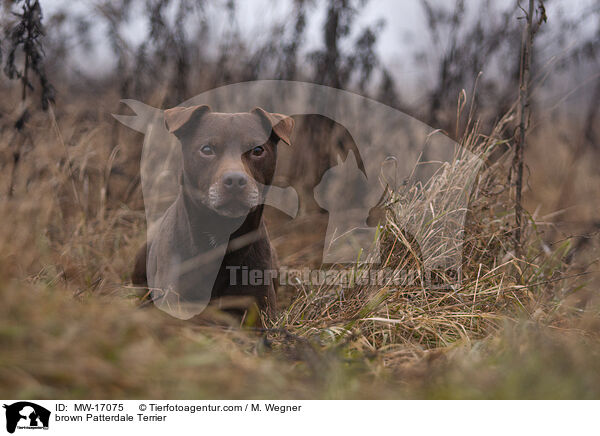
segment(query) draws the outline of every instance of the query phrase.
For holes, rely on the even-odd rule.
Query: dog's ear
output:
[[[257,115],[262,119],[263,123],[267,124],[277,136],[277,137],[288,145],[291,145],[290,137],[294,126],[294,121],[291,117],[276,113],[269,113],[259,107],[255,107],[251,112]]]
[[[184,107],[177,107],[170,109],[164,111],[164,117],[167,128],[169,132],[175,134],[178,138],[185,131],[187,127],[200,119],[200,117],[211,110],[209,106],[205,105],[198,105],[200,106]]]

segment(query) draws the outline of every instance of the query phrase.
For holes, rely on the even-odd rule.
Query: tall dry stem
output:
[[[524,29],[521,50],[521,67],[519,92],[520,120],[513,165],[516,172],[515,217],[515,254],[517,258],[521,257],[522,252],[521,239],[523,227],[522,189],[523,183],[523,154],[525,146],[527,126],[530,113],[529,108],[529,87],[532,49],[534,35],[537,29],[533,27],[534,0],[529,0],[528,10],[526,12],[526,25]],[[543,4],[540,0],[540,7],[543,11]]]

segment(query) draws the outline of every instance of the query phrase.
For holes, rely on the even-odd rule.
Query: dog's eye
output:
[[[261,146],[257,146],[252,149],[252,155],[257,156],[259,156],[263,154],[264,152],[264,148]]]
[[[200,150],[200,152],[204,155],[214,155],[215,153],[213,147],[212,147],[208,145],[204,145]]]

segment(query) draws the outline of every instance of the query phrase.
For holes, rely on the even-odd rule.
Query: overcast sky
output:
[[[418,0],[371,0],[356,19],[359,28],[382,19],[387,21],[377,45],[378,54],[387,61],[399,56],[405,51],[404,44],[411,42],[406,38],[409,33],[415,34],[424,26],[424,19]],[[272,23],[287,16],[291,8],[292,1],[248,0],[237,2],[238,24],[244,36],[253,37],[258,34],[265,23]],[[46,17],[62,10],[72,13],[83,13],[92,9],[95,0],[40,0]],[[308,22],[306,37],[306,49],[315,49],[321,41],[321,27],[325,16],[326,2],[317,2]],[[207,3],[207,13],[211,18],[215,38],[224,33],[228,24],[223,13],[226,0],[212,0]],[[99,30],[95,35],[99,53],[94,54],[83,66],[91,71],[110,69],[106,62],[111,58],[109,48],[100,40],[104,37]],[[134,19],[124,33],[130,41],[138,44],[145,33],[146,16]]]
[[[356,31],[383,18],[385,25],[377,43],[377,51],[385,65],[390,68],[397,80],[409,88],[418,82],[419,77],[432,75],[433,71],[424,70],[422,65],[416,66],[413,60],[413,55],[418,48],[427,47],[430,42],[429,37],[424,31],[426,22],[419,0],[370,0],[356,19]],[[243,37],[250,43],[254,38],[269,37],[262,29],[274,22],[280,21],[289,15],[293,0],[274,1],[264,0],[236,1],[238,25]],[[106,42],[106,37],[101,28],[96,28],[93,34],[95,51],[91,53],[81,53],[76,56],[80,63],[77,67],[88,73],[100,73],[113,69],[115,60]],[[317,49],[322,39],[322,26],[326,11],[327,2],[321,0],[309,16],[306,35],[305,50]],[[42,7],[47,17],[61,10],[71,13],[84,13],[87,17],[96,0],[41,0]],[[206,13],[210,18],[212,39],[216,42],[227,32],[229,24],[224,11],[225,0],[208,0],[206,4]],[[596,0],[552,0],[547,9],[549,26],[559,14],[570,14],[577,15],[588,8]],[[134,46],[140,43],[146,34],[146,17],[140,11],[123,32],[126,38]],[[537,52],[541,59],[548,59],[557,54],[555,49],[550,45],[542,47],[543,53]],[[492,4],[500,10],[510,5],[514,4],[514,0],[494,0]],[[454,0],[437,0],[445,7],[454,6]],[[467,0],[467,5],[474,9],[478,2],[484,0]]]

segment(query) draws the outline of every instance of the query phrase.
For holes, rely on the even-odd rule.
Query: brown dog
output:
[[[230,296],[253,296],[260,308],[272,313],[276,302],[276,283],[263,274],[276,268],[275,258],[262,217],[264,200],[275,171],[277,155],[277,144],[280,140],[289,145],[294,122],[291,118],[256,108],[247,113],[213,113],[208,106],[196,106],[188,108],[178,107],[164,112],[167,129],[178,138],[182,146],[183,168],[180,194],[161,219],[156,235],[138,252],[132,277],[133,284],[144,285],[161,294],[152,294],[155,304],[171,308],[174,303],[185,302],[189,304],[197,303],[202,307],[210,300]],[[262,277],[248,282],[248,271],[259,270]],[[199,312],[192,310],[180,316],[187,318]]]

